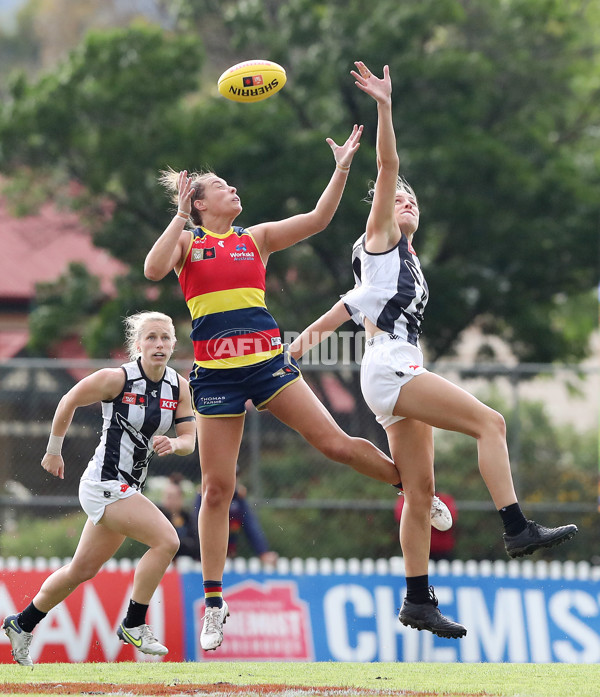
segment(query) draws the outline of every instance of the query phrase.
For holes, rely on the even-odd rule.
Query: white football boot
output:
[[[430,513],[431,525],[441,531],[445,531],[451,528],[453,524],[452,516],[446,504],[440,500],[438,496],[434,496],[432,502]]]
[[[223,626],[230,615],[227,603],[223,600],[223,608],[211,607],[205,607],[204,623],[201,634],[200,641],[202,649],[206,651],[217,649],[223,642]]]
[[[10,615],[4,619],[3,628],[11,644],[12,650],[12,656],[17,663],[24,666],[34,666],[29,654],[29,648],[33,637],[32,633],[23,631],[17,622],[18,615]]]
[[[159,643],[153,634],[151,628],[146,624],[131,628],[125,627],[122,621],[117,631],[118,637],[124,642],[132,645],[140,651],[145,654],[162,656],[168,654],[168,648]]]

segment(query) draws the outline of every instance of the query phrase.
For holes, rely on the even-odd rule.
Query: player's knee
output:
[[[488,410],[486,428],[494,437],[501,439],[506,439],[506,423],[504,417],[498,412],[492,409]]]
[[[173,529],[165,539],[163,545],[165,552],[170,558],[174,557],[179,549],[180,545],[180,541],[176,531]]]
[[[86,563],[80,563],[71,567],[69,575],[74,586],[76,586],[90,580],[96,576],[102,566],[96,563],[88,562]]]
[[[417,486],[412,486],[404,489],[404,495],[407,502],[410,502],[410,505],[429,510],[431,506],[434,494],[435,494],[433,477],[426,480],[424,480]]]
[[[202,495],[202,506],[215,509],[222,508],[229,508],[234,492],[234,488],[217,481],[205,483]]]
[[[319,450],[328,458],[333,461],[343,463],[349,463],[353,456],[352,439],[344,434],[343,436],[341,435],[323,439],[319,446]]]

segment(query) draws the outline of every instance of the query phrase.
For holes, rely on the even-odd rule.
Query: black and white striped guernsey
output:
[[[404,235],[392,249],[379,253],[370,253],[365,248],[366,232],[353,245],[352,262],[356,286],[342,297],[346,307],[355,322],[362,325],[364,316],[383,331],[395,335],[413,345],[418,347],[424,308],[428,299],[428,288],[417,256],[408,238]]]
[[[153,382],[146,376],[139,360],[121,365],[126,377],[124,387],[121,393],[111,401],[102,402],[103,428],[100,442],[81,479],[97,481],[117,480],[137,489],[142,489],[146,479],[149,462],[154,454],[151,445],[153,436],[165,434],[173,426],[179,397],[179,382],[177,373],[167,365],[162,381]]]

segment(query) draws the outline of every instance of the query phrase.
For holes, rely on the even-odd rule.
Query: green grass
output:
[[[27,690],[16,692],[13,683],[44,683],[48,682],[148,683],[179,686],[184,690],[186,684],[283,685],[313,687],[312,694],[319,695],[319,686],[345,687],[344,695],[352,695],[352,689],[371,690],[385,695],[391,692],[424,695],[490,695],[496,697],[597,697],[600,693],[600,665],[548,664],[518,664],[366,663],[278,663],[208,662],[204,663],[152,663],[38,664],[32,669],[14,665],[0,665],[0,691],[16,694],[33,694]],[[223,692],[227,693],[227,685],[221,685]],[[292,693],[283,691],[282,696],[287,697]]]

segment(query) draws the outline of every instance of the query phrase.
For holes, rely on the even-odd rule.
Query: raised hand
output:
[[[191,198],[193,193],[192,184],[192,178],[187,176],[187,171],[179,171],[178,184],[178,210],[189,214],[191,211]]]
[[[359,126],[355,124],[350,135],[343,145],[338,145],[332,138],[327,138],[326,141],[330,146],[334,154],[336,165],[339,165],[343,169],[349,168],[353,158],[360,145],[360,140],[363,130],[363,125]]]
[[[379,78],[372,73],[362,61],[355,61],[358,72],[352,69],[351,73],[355,79],[355,83],[357,87],[371,96],[379,103],[389,102],[391,99],[392,87],[388,64],[383,67],[383,78]]]

